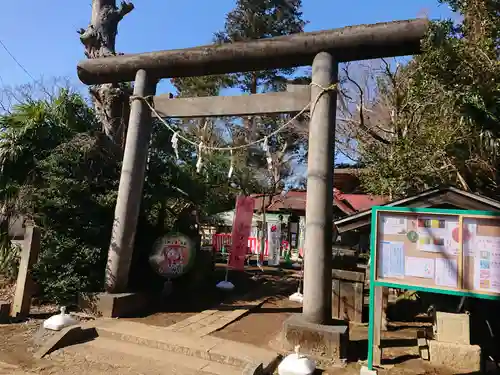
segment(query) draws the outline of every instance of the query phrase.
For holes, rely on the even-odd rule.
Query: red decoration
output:
[[[471,236],[470,231],[466,228],[464,226],[462,234],[463,238],[462,237],[463,242],[465,242],[469,240]],[[458,243],[459,241],[459,228],[457,227],[453,229],[452,233],[452,237],[454,241]]]

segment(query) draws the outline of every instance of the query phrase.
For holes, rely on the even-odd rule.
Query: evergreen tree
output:
[[[235,7],[226,17],[226,22],[223,30],[215,34],[215,40],[220,43],[231,43],[279,36],[302,32],[306,23],[302,17],[302,0],[238,0]],[[294,132],[286,130],[276,135],[268,138],[269,151],[264,153],[259,152],[261,145],[257,146],[250,149],[245,160],[249,157],[257,168],[263,191],[272,194],[284,187],[284,181],[291,173],[291,158],[299,154],[306,139],[298,137]],[[262,71],[233,74],[233,85],[250,94],[269,91],[283,91],[296,69],[271,69]],[[262,138],[290,119],[290,115],[276,115],[274,116],[256,116],[247,118],[243,120],[245,132],[238,134],[240,142],[253,140]],[[257,162],[259,153],[262,157],[261,162]],[[272,160],[269,168],[266,159]],[[232,128],[242,130],[239,126]]]

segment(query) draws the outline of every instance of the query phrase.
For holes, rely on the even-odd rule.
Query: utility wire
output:
[[[36,80],[30,73],[19,61],[7,47],[4,42],[0,38],[0,45],[18,66],[20,68],[24,71],[26,75],[28,75],[33,81],[37,81]]]
[[[12,59],[20,69],[24,70],[23,71],[35,84],[39,84],[41,89],[48,97],[52,96],[45,88],[41,83],[40,85],[40,81],[34,78],[34,77],[23,65],[8,48],[1,38],[0,39],[0,45],[5,51]],[[61,88],[56,82],[55,84],[60,90]],[[14,98],[20,102],[15,96]]]

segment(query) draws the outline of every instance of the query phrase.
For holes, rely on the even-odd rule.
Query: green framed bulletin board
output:
[[[378,350],[380,343],[380,325],[376,323],[382,314],[377,314],[381,307],[377,300],[382,287],[387,287],[489,299],[500,299],[500,213],[485,211],[456,210],[424,208],[424,209],[376,206],[372,208],[371,235],[370,310],[368,368],[373,369],[374,350]]]

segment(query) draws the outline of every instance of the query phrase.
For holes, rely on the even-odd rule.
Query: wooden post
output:
[[[389,288],[383,286],[382,291],[382,307],[381,326],[381,330],[383,331],[387,331],[387,312],[389,297]]]
[[[318,95],[326,88],[338,81],[338,66],[332,55],[326,52],[321,52],[314,59],[312,66],[312,83],[311,96],[313,103],[310,122],[306,211],[306,231],[305,248],[303,317],[307,322],[319,324],[328,324],[332,318],[332,233],[333,211],[333,183],[335,127],[337,96],[336,90],[327,91],[316,101]]]
[[[18,273],[15,292],[14,299],[11,311],[11,316],[15,318],[27,316],[30,312],[31,303],[31,299],[34,292],[35,286],[31,276],[31,271],[38,258],[40,247],[40,241],[41,239],[40,230],[33,221],[29,220],[25,224],[25,231],[24,238],[22,242],[21,258]]]
[[[368,366],[369,370],[372,370],[374,366],[380,366],[382,357],[381,338],[383,306],[383,287],[371,285],[370,290],[370,318],[369,329],[368,352]]]
[[[459,218],[458,228],[459,228],[458,242],[459,246],[457,257],[457,275],[458,279],[457,284],[459,289],[464,289],[467,287],[464,282],[464,261],[465,259],[463,239],[464,219],[463,215],[460,215]]]
[[[131,104],[131,108],[118,193],[113,230],[109,249],[105,280],[106,292],[111,293],[125,292],[128,284],[128,279],[134,244],[135,234],[142,197],[142,193],[146,167],[149,144],[152,128],[151,112],[148,106],[144,101],[145,97],[154,95],[156,90],[156,80],[151,79],[145,70],[138,70],[136,75],[133,95],[137,98]]]

